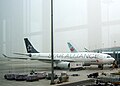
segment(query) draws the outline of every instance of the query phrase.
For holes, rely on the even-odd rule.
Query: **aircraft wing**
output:
[[[5,55],[6,54],[2,54],[5,58],[14,59],[28,59],[30,57],[18,56],[14,57]]]
[[[51,58],[47,56],[35,57],[28,57],[28,54],[26,58],[26,56],[23,57],[23,56],[16,57],[8,56],[4,54],[2,55],[5,57],[11,59],[21,59],[28,60],[26,59],[35,60],[42,61],[50,63],[51,62]],[[57,62],[62,61],[73,62],[75,61],[71,59],[61,58],[63,59],[58,58],[54,58],[54,61]],[[24,54],[23,53],[23,55],[24,55]]]
[[[33,60],[43,61],[49,63],[51,62],[51,57],[46,56],[43,56],[39,57],[32,57],[28,59]],[[58,58],[54,58],[54,60],[52,61],[57,62],[62,61],[71,62],[75,62],[73,61],[75,60],[69,59],[64,58],[66,59],[61,58],[63,59]]]
[[[33,55],[33,58],[31,53],[22,54],[24,53],[14,53],[14,54],[26,56],[29,56],[28,58],[26,57],[26,59],[35,60],[44,61],[51,62],[51,60],[50,56],[42,56],[44,55],[34,57]],[[61,58],[54,58],[54,61],[62,61],[75,62],[71,59],[67,59],[69,58],[66,59],[66,58],[59,59]],[[22,59],[21,57],[20,59]]]
[[[13,53],[19,55],[27,56],[31,57],[31,54],[25,53],[27,54],[23,53],[25,54],[21,53]]]

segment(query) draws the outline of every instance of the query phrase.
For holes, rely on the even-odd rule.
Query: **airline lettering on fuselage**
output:
[[[53,57],[58,58],[88,58],[92,59],[93,58],[97,58],[97,55],[93,54],[57,54]]]
[[[57,58],[63,58],[64,56],[64,54],[58,54],[53,57]]]

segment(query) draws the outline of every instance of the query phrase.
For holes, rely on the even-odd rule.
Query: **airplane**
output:
[[[70,63],[73,62],[80,62],[84,64],[91,64],[98,65],[102,68],[100,69],[103,69],[103,65],[106,64],[112,64],[115,60],[114,58],[107,54],[98,53],[88,52],[80,52],[76,53],[54,53],[54,67],[56,67],[62,69],[69,69],[70,67]],[[41,53],[36,50],[32,45],[28,39],[29,38],[24,38],[25,43],[27,51],[27,53],[14,53],[20,55],[24,55],[27,57],[10,57],[5,55],[5,57],[12,59],[24,59],[37,60],[49,63],[51,63],[51,53]]]
[[[78,51],[74,48],[76,47],[72,47],[74,46],[69,42],[67,42],[69,48],[72,54],[73,53],[83,52],[83,51]],[[86,48],[83,48],[87,51],[84,51],[85,52],[92,52]],[[93,64],[91,64],[84,64],[84,66],[89,66]],[[98,68],[101,68],[101,65],[96,64],[98,65]]]
[[[73,45],[70,42],[67,42],[69,49],[70,49],[71,53],[75,53],[78,52],[75,47],[73,47]],[[90,52],[87,48],[84,48],[86,50],[86,52]],[[82,50],[81,52],[83,52]],[[84,52],[85,52],[85,51]]]

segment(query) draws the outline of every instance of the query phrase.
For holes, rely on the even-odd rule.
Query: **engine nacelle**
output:
[[[62,69],[69,69],[70,67],[70,62],[60,62],[56,64],[56,67]]]

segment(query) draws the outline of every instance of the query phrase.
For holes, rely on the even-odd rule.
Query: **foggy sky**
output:
[[[78,50],[79,51],[83,51],[85,47],[91,50],[93,49],[109,47],[120,46],[120,13],[119,8],[120,10],[120,0],[54,0],[54,46],[55,52],[70,52],[68,48],[67,43],[68,41],[72,43]],[[23,39],[24,37],[28,37],[34,46],[35,47],[41,52],[50,52],[50,0],[0,0],[0,40],[1,38],[0,45],[0,54],[4,53],[10,55],[14,52],[20,52],[24,53],[26,52],[24,43]]]

